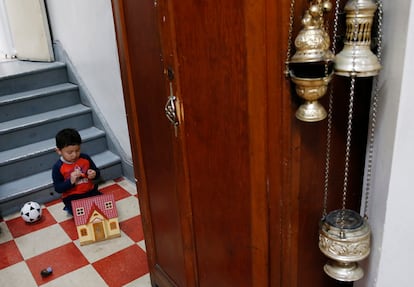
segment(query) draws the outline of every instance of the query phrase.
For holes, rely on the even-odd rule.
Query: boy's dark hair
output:
[[[82,141],[79,133],[75,129],[69,128],[67,128],[62,130],[57,133],[55,138],[56,142],[56,148],[61,149],[67,146],[74,145],[80,145]]]

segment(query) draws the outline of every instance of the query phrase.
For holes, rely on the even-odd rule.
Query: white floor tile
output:
[[[146,252],[146,249],[145,240],[141,240],[143,241],[137,242],[137,245]]]
[[[151,287],[151,283],[149,274],[147,274],[143,276],[123,286],[124,287]]]
[[[129,180],[126,179],[119,182],[118,181],[118,185],[122,187],[126,190],[132,195],[136,195],[137,193],[137,191],[135,183],[134,183]]]
[[[40,254],[50,250],[68,243],[73,241],[69,237],[60,226],[58,223],[53,225],[37,231],[32,232],[28,234],[15,239],[16,244],[25,260],[32,257]]]
[[[88,265],[75,271],[67,274],[47,283],[41,286],[43,287],[86,287],[84,286],[91,287],[101,287],[108,286],[91,265]]]
[[[30,271],[25,262],[22,262],[15,264],[4,269],[0,270],[0,286],[9,287],[36,287],[37,285]]]
[[[97,242],[91,244],[80,246],[79,240],[74,241],[75,244],[86,258],[87,258],[90,263],[96,262],[97,261],[114,253],[134,244],[134,243],[126,234],[121,231],[121,237],[114,238],[103,241]]]
[[[140,210],[138,200],[135,196],[131,196],[121,200],[118,200],[116,203],[118,214],[118,218],[119,222],[121,222],[127,219],[131,218],[140,214]]]
[[[60,222],[68,220],[69,218],[73,218],[73,217],[63,210],[64,205],[63,202],[60,202],[50,206],[47,208],[48,210],[57,222]]]
[[[5,222],[0,222],[0,243],[3,243],[12,240],[13,238],[7,225]]]

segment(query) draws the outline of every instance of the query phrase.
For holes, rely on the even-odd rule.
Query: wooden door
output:
[[[16,52],[16,57],[21,60],[40,61],[44,61],[49,62],[54,61],[54,56],[46,9],[44,0],[5,0],[5,5],[8,18],[13,47]]]
[[[105,233],[104,229],[103,222],[96,222],[98,223],[93,223],[93,229],[94,233],[95,241],[100,241],[105,239]]]
[[[290,1],[250,0],[206,1],[186,0],[176,1],[156,0],[113,0],[122,74],[140,203],[142,209],[152,283],[156,286],[244,287],[261,286],[287,287],[316,286],[343,286],[324,275],[322,267],[326,260],[318,248],[318,224],[322,211],[326,122],[310,124],[297,121],[294,116],[298,101],[284,75],[284,65],[288,34]],[[334,191],[329,198],[329,209],[338,208],[343,167],[342,163],[347,110],[346,79],[338,79],[339,92],[335,110],[332,159],[334,158],[331,184]],[[357,98],[356,125],[352,145],[357,152],[352,154],[350,189],[355,189],[349,200],[352,206],[357,207],[359,202],[366,129],[366,111],[369,100],[368,96]],[[178,129],[171,125],[164,115],[164,106],[170,94],[170,83],[177,102],[177,110],[180,122]],[[307,6],[308,1],[297,1],[296,10],[301,14]],[[168,78],[168,69],[174,73],[174,77]]]
[[[148,255],[148,261],[153,283],[162,286],[187,286],[185,266],[185,249],[180,216],[181,209],[178,200],[179,179],[182,168],[182,161],[179,157],[179,142],[173,132],[165,115],[164,108],[168,95],[168,90],[165,83],[158,27],[153,1],[143,1],[127,0],[125,1],[113,1],[116,23],[124,90],[129,127],[132,141],[132,150],[134,158],[139,198]]]
[[[268,259],[266,183],[266,160],[264,152],[266,148],[266,110],[266,96],[265,89],[267,77],[264,73],[266,62],[262,59],[256,58],[255,54],[265,51],[250,51],[257,48],[255,43],[264,33],[253,34],[253,30],[260,29],[261,24],[255,24],[256,8],[253,1],[230,1],[184,1],[180,2],[158,1],[160,30],[166,64],[173,66],[177,76],[177,87],[176,92],[181,104],[181,138],[184,144],[182,158],[185,163],[185,176],[191,207],[189,211],[191,224],[192,244],[194,252],[190,254],[194,260],[195,272],[195,279],[187,282],[188,286],[246,286],[266,286],[268,278],[263,276]],[[254,82],[253,74],[264,77]],[[245,28],[251,36],[251,41],[246,39]]]

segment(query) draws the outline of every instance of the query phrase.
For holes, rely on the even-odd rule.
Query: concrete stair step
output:
[[[39,141],[54,137],[57,131],[64,127],[71,127],[80,130],[92,126],[93,124],[91,109],[81,104],[75,105],[50,111],[25,117],[12,120],[0,123],[0,135],[2,139],[0,143],[0,151],[13,148],[33,143]]]
[[[60,194],[56,193],[53,188],[53,184],[51,176],[51,170],[47,170],[10,182],[5,183],[0,185],[0,216],[2,216],[18,211],[24,203],[30,200],[36,201],[40,203],[45,203],[61,197]],[[116,178],[122,175],[121,160],[119,156],[107,150],[101,153],[93,155],[92,158],[101,172],[101,180],[104,181]]]
[[[56,109],[74,105],[80,102],[79,97],[78,88],[76,85],[69,83],[60,84],[33,90],[11,94],[0,97],[0,122],[9,121],[18,118],[41,113]]]
[[[19,61],[9,61],[0,63],[0,96],[31,90],[58,84],[68,82],[67,72],[65,64],[60,62],[45,63],[39,62]]]
[[[12,181],[21,177],[25,177],[37,172],[45,170],[50,170],[58,158],[58,156],[55,151],[55,140],[53,138],[28,145],[0,152],[0,184],[1,184],[7,181]],[[104,132],[94,127],[90,127],[90,128],[79,131],[82,138],[82,151],[91,155],[105,151],[107,148],[105,136]]]
[[[105,131],[95,127],[94,117],[92,109],[81,103],[79,87],[69,82],[65,63],[58,62],[48,63],[21,61],[9,61],[0,64],[0,216],[4,216],[19,210],[24,203],[31,200],[41,203],[45,203],[60,197],[54,190],[52,183],[51,170],[58,157],[55,151],[55,136],[58,131],[64,128],[73,128],[79,131],[82,138],[82,152],[89,154],[100,169],[101,173],[101,180],[105,181],[119,177],[123,174],[121,158],[109,149]]]

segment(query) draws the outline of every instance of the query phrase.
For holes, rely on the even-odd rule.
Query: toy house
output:
[[[80,245],[84,245],[112,238],[121,236],[115,200],[113,194],[105,194],[72,201],[73,215],[78,234]]]

